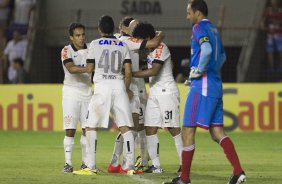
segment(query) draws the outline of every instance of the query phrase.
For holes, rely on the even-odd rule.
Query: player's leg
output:
[[[108,124],[109,116],[105,116],[105,114],[108,115],[110,111],[110,107],[111,99],[106,93],[100,94],[98,92],[99,88],[97,86],[96,90],[96,94],[93,95],[89,104],[87,116],[87,120],[85,125],[86,129],[86,137],[87,141],[86,146],[86,163],[87,167],[86,169],[82,169],[78,171],[74,171],[73,173],[77,175],[93,175],[97,174],[96,167],[96,161],[97,139],[97,127],[102,127],[104,128],[108,126]]]
[[[130,127],[124,126],[119,127],[119,128],[122,134],[124,140],[123,147],[123,153],[124,157],[123,164],[120,170],[120,173],[126,173],[131,170],[134,170],[134,154],[135,150],[134,143],[134,137],[132,133],[129,128]]]
[[[149,157],[147,148],[146,133],[144,123],[145,117],[145,113],[147,101],[147,96],[145,86],[143,86],[139,91],[140,106],[139,113],[139,126],[137,131],[138,135],[140,149],[141,163],[139,164],[139,168],[143,170],[147,169],[148,167],[148,163]]]
[[[119,129],[122,134],[124,142],[123,145],[124,164],[121,168],[121,173],[127,172],[127,174],[134,174],[130,172],[134,172],[134,154],[135,150],[134,145],[134,137],[132,131],[131,132],[129,128],[133,127],[134,125],[132,117],[132,113],[131,113],[129,100],[127,94],[124,90],[115,90],[113,96],[113,103],[111,111],[116,123],[119,128]]]
[[[210,133],[213,140],[215,141],[222,147],[225,154],[228,160],[232,166],[233,168],[233,176],[230,181],[229,183],[231,184],[236,183],[234,184],[243,182],[247,179],[246,178],[245,174],[241,166],[235,147],[232,141],[225,133],[223,127],[223,106],[222,99],[219,99],[217,105],[213,118],[211,120]]]
[[[179,157],[180,165],[180,166],[177,172],[180,172],[180,170],[182,162],[182,158],[181,158],[183,146],[181,134],[180,123],[180,121],[179,116],[180,118],[179,106],[180,102],[179,93],[174,93],[170,94],[166,94],[160,95],[156,98],[158,98],[158,102],[162,113],[163,121],[162,127],[167,127],[169,131],[172,136],[173,136],[177,152]]]
[[[149,157],[147,147],[146,132],[144,124],[140,124],[140,120],[139,123],[139,125],[137,133],[138,133],[139,144],[140,154],[141,162],[137,165],[135,164],[136,167],[138,167],[139,170],[143,170],[143,171],[147,169],[149,165],[148,163]]]
[[[191,90],[190,90],[186,99],[184,110],[183,124],[181,133],[182,135],[183,146],[182,155],[182,164],[181,173],[180,177],[175,178],[171,181],[170,182],[166,182],[167,184],[184,183],[190,183],[190,172],[193,158],[195,150],[195,137],[196,129],[198,118],[198,112],[200,108],[201,99],[201,95],[195,91]]]
[[[63,117],[65,133],[64,142],[63,140],[64,147],[65,161],[65,165],[63,171],[64,172],[71,172],[73,171],[72,162],[72,156],[74,144],[74,137],[76,132],[76,128],[79,116],[78,115],[79,111],[78,106],[78,102],[71,99],[66,99],[64,97],[62,102],[63,108]]]
[[[119,132],[116,138],[115,142],[114,149],[112,157],[111,162],[108,167],[108,172],[111,173],[119,173],[121,165],[119,163],[119,159],[123,151],[123,146],[124,140],[122,135],[121,132]]]
[[[174,140],[177,153],[178,153],[180,163],[179,164],[180,166],[177,172],[181,172],[182,158],[183,143],[181,133],[181,129],[178,127],[174,128],[176,127],[168,127],[168,129]]]
[[[87,167],[86,164],[86,143],[87,145],[86,133],[85,124],[86,126],[87,118],[89,102],[81,102],[80,121],[81,125],[80,125],[82,130],[82,134],[80,138],[80,142],[82,154],[82,163],[80,168],[83,169]],[[90,99],[89,100],[90,102]]]
[[[158,128],[162,126],[162,120],[160,108],[158,104],[158,102],[155,96],[151,96],[148,100],[147,103],[145,115],[145,123],[146,133],[147,147],[150,159],[152,160],[152,166],[148,168],[145,172],[154,173],[162,173],[163,170],[162,170],[160,162],[159,151],[159,141],[157,133]]]
[[[152,166],[145,170],[145,172],[150,173],[162,173],[163,171],[161,167],[159,153],[159,141],[157,133],[157,131],[159,127],[152,127],[146,126],[146,133],[147,147],[149,155],[152,161]]]
[[[64,143],[64,151],[65,159],[65,163],[64,167],[63,172],[73,172],[72,161],[72,155],[74,144],[74,138],[76,130],[77,129],[67,129],[65,130],[66,134],[64,138],[63,145]]]
[[[86,132],[85,128],[82,128],[82,134],[80,138],[81,151],[82,155],[82,162],[80,168],[83,169],[87,167],[86,164],[86,154],[87,156],[86,151],[86,147],[87,141],[86,136]]]

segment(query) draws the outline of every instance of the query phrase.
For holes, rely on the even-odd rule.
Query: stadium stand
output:
[[[117,28],[119,20],[124,16],[129,15],[151,23],[159,30],[163,30],[166,35],[165,41],[171,49],[172,59],[174,62],[174,77],[181,71],[181,60],[189,58],[190,54],[188,36],[191,35],[191,26],[185,18],[186,6],[186,0],[182,0],[178,4],[171,1],[150,0],[138,1],[119,0],[115,1],[107,0],[96,2],[90,0],[78,1],[74,1],[70,4],[67,0],[56,1],[52,0],[37,1],[33,23],[29,29],[32,30],[31,43],[28,50],[27,69],[31,76],[31,82],[36,83],[61,83],[63,80],[63,73],[60,61],[60,48],[68,43],[68,35],[66,31],[68,26],[72,22],[77,21],[83,23],[87,28],[86,37],[88,42],[98,37],[97,26],[98,19],[101,15],[106,14],[113,16]],[[235,1],[213,0],[207,0],[210,10],[209,19],[217,25],[221,34],[228,58],[223,70],[223,82],[259,82],[276,81],[280,79],[276,78],[268,78],[263,71],[266,56],[265,49],[265,37],[266,33],[259,28],[259,26],[267,0],[250,0],[246,1],[242,0]]]

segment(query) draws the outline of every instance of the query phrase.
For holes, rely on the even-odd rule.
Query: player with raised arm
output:
[[[212,139],[220,145],[233,168],[233,175],[228,182],[228,184],[239,184],[246,181],[246,176],[242,168],[233,143],[229,137],[225,133],[223,127],[223,111],[222,90],[221,69],[226,59],[225,52],[218,32],[215,26],[207,19],[208,13],[208,8],[206,2],[203,0],[193,0],[188,2],[187,11],[187,19],[193,24],[191,42],[191,54],[190,65],[191,69],[190,76],[191,81],[190,88],[186,101],[184,113],[182,132],[183,145],[182,158],[182,165],[181,176],[173,179],[172,181],[164,184],[191,184],[190,175],[190,171],[195,149],[195,141],[196,127],[200,127],[209,130]]]
[[[132,92],[129,88],[131,80],[131,61],[129,51],[127,45],[113,36],[114,24],[112,17],[108,16],[102,16],[99,21],[98,28],[100,34],[102,38],[92,41],[89,48],[87,59],[86,71],[89,73],[95,70],[93,81],[95,85],[94,95],[91,99],[88,110],[88,116],[86,128],[86,136],[88,141],[87,148],[87,168],[77,171],[72,172],[77,175],[92,175],[97,173],[96,168],[96,158],[97,136],[97,128],[102,127],[107,128],[109,121],[109,114],[111,113],[121,133],[125,143],[123,144],[126,157],[124,160],[125,166],[124,171],[131,175],[135,173],[134,168],[134,140],[133,135],[129,128],[129,127],[133,127],[133,122],[129,104],[129,97],[132,97]],[[124,75],[122,70],[124,67]]]
[[[173,77],[172,70],[172,65],[170,52],[167,46],[162,42],[161,42],[156,49],[152,49],[147,58],[148,65],[148,69],[141,71],[133,72],[133,77],[143,78],[150,77],[150,90],[149,97],[147,103],[145,115],[145,121],[147,145],[149,155],[152,161],[152,166],[145,171],[149,173],[162,173],[163,171],[161,167],[159,155],[159,142],[157,132],[159,128],[167,128],[174,139],[177,151],[179,158],[181,158],[182,144],[180,129],[179,115],[179,91],[176,83]],[[149,39],[153,39],[155,36],[155,32],[154,28],[151,24],[145,23],[139,23],[135,28],[133,32],[133,36],[137,38]]]
[[[119,28],[120,30],[120,35],[119,39],[125,43],[126,43],[130,51],[130,55],[132,62],[132,72],[139,71],[139,51],[148,48],[156,48],[160,42],[163,37],[163,33],[161,32],[153,39],[149,40],[137,39],[130,36],[133,29],[136,25],[139,22],[130,17],[125,17],[121,20]],[[138,87],[141,80],[133,77],[130,85],[130,89],[133,93],[133,97],[130,101],[130,105],[131,107],[134,125],[134,129],[132,129],[133,134],[135,139],[138,135],[140,142],[140,149],[141,155],[143,162],[141,165],[142,166],[148,167],[148,161],[146,147],[146,137],[144,124],[141,122],[139,122],[140,106],[139,91]],[[108,167],[108,172],[115,173],[124,173],[123,168],[119,163],[119,157],[122,151],[122,146],[123,138],[119,133],[116,139],[113,156],[111,163]]]
[[[85,168],[86,151],[86,147],[85,126],[88,106],[92,95],[91,75],[84,72],[86,64],[87,50],[87,46],[85,43],[85,28],[83,24],[77,23],[72,23],[69,28],[69,36],[72,44],[68,45],[63,48],[61,53],[61,57],[63,68],[65,75],[62,95],[63,97],[62,101],[63,109],[63,117],[64,127],[66,134],[64,138],[64,142],[65,164],[63,172],[73,172],[72,161],[72,155],[74,144],[74,138],[76,131],[77,123],[80,122],[83,134],[81,135],[80,142],[82,149],[82,162],[81,169]]]

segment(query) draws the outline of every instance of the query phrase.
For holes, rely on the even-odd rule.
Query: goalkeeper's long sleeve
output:
[[[206,70],[206,67],[211,57],[212,52],[212,48],[210,43],[208,42],[203,42],[201,45],[201,52],[199,62],[198,69],[199,67],[200,72],[202,72]]]

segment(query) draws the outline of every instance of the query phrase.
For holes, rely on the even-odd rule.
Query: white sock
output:
[[[141,165],[144,166],[148,166],[148,154],[147,147],[146,134],[145,130],[141,130],[143,131],[139,131],[138,134],[140,148],[140,152],[142,160],[142,161]]]
[[[86,163],[86,145],[87,141],[86,136],[82,135],[81,134],[80,143],[82,151],[82,162],[85,163]]]
[[[72,165],[72,155],[74,144],[74,137],[70,137],[66,136],[64,138],[64,147],[65,161],[67,164]]]
[[[134,141],[136,139],[138,135],[136,131],[132,130],[131,131],[133,135]]]
[[[135,152],[134,143],[134,139],[133,135],[131,131],[125,132],[127,133],[122,134],[124,140],[123,149],[123,158],[124,160],[123,165],[123,169],[127,169],[129,170],[134,169],[134,150]]]
[[[122,135],[123,134],[119,133],[116,138],[115,144],[114,147],[114,151],[112,157],[111,163],[114,167],[118,166],[119,162],[119,158],[123,151],[123,144],[124,140]]]
[[[173,137],[175,142],[176,149],[179,157],[180,163],[181,166],[182,162],[182,153],[183,145],[182,140],[181,133]]]
[[[157,134],[149,136],[146,136],[147,142],[147,146],[149,155],[152,161],[152,165],[154,165],[156,167],[160,167],[159,149],[159,142]]]
[[[87,144],[86,148],[87,156],[87,167],[91,169],[96,169],[96,155],[97,139],[97,132],[92,130],[88,131],[86,131]]]

